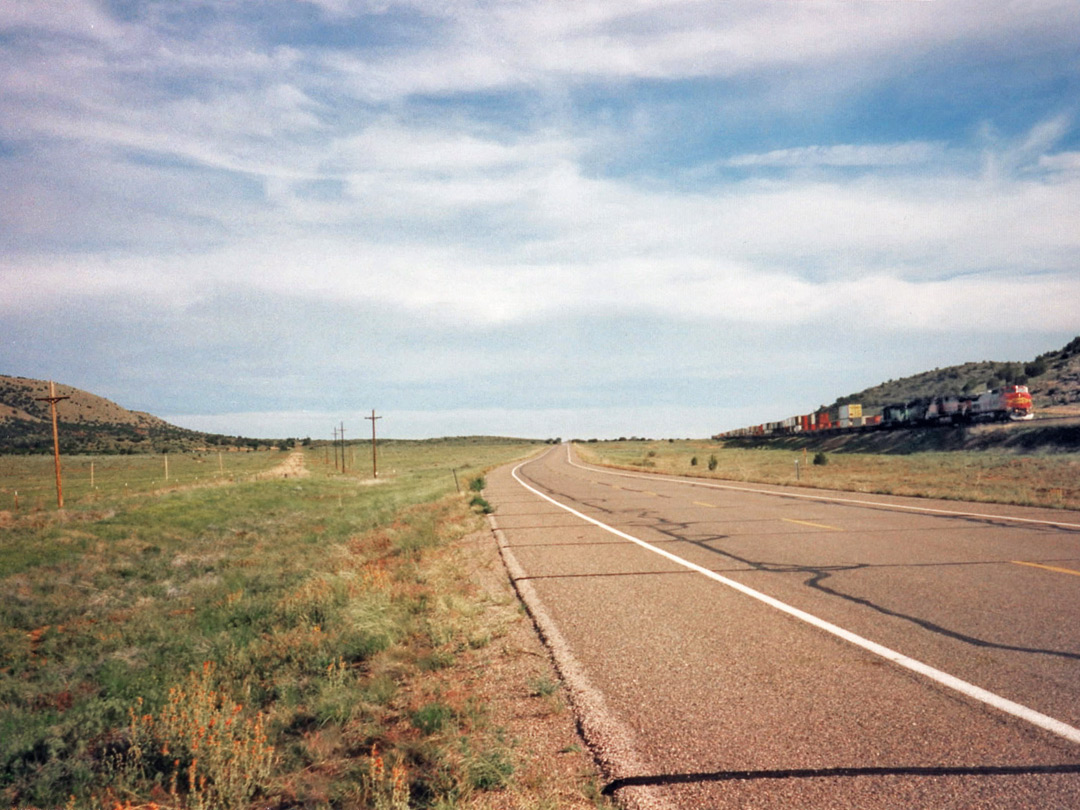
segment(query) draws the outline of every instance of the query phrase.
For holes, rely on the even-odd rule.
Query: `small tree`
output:
[[[708,462],[708,470],[713,471],[718,467],[718,459],[714,454],[710,456]]]

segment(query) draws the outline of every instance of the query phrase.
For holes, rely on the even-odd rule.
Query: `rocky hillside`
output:
[[[983,361],[936,369],[901,379],[888,381],[868,389],[838,399],[834,404],[862,403],[865,412],[878,413],[884,405],[940,395],[979,392],[1006,384],[1025,384],[1031,389],[1036,411],[1046,413],[1063,412],[1080,412],[1080,336],[1061,349],[1043,354],[1026,363]]]
[[[201,433],[180,428],[148,413],[129,410],[107,399],[68,385],[56,384],[56,395],[70,397],[57,405],[61,450],[65,453],[134,453],[191,450],[211,446],[260,446],[268,442]],[[39,400],[49,395],[49,382],[40,380],[0,375],[0,453],[35,453],[52,451],[52,429],[49,403]]]
[[[70,397],[59,405],[58,416],[64,423],[77,425],[94,424],[126,425],[140,430],[165,429],[172,427],[164,421],[147,413],[128,410],[107,399],[67,385],[57,384],[55,388],[56,395]],[[11,421],[51,422],[50,405],[40,399],[49,396],[50,387],[47,381],[18,377],[0,376],[0,424]]]

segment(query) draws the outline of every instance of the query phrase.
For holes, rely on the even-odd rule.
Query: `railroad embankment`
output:
[[[842,432],[763,437],[742,437],[725,440],[724,445],[733,448],[765,448],[850,453],[904,454],[920,452],[973,451],[988,450],[1021,453],[1080,453],[1080,417],[1038,419],[1028,423],[1007,423],[946,427],[935,427],[857,432]]]

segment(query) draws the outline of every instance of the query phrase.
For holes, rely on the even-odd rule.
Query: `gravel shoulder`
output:
[[[470,656],[470,672],[464,674],[474,695],[486,703],[492,723],[504,729],[515,753],[516,767],[511,785],[503,791],[476,793],[464,807],[488,810],[523,810],[529,808],[580,810],[615,806],[601,796],[601,774],[582,739],[563,684],[547,650],[513,588],[492,530],[486,529],[466,537],[461,544],[462,558],[472,581],[487,602],[486,619],[492,633],[492,642]]]

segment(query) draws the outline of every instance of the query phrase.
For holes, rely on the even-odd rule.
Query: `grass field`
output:
[[[250,477],[283,461],[286,453],[226,456],[224,476],[215,457],[169,460],[179,488],[163,491],[156,476],[161,457],[109,458],[96,490],[72,488],[66,511],[32,507],[9,514],[0,534],[0,800],[17,807],[174,808],[319,807],[395,808],[464,806],[476,795],[507,785],[514,771],[513,747],[480,704],[446,675],[458,661],[492,641],[483,605],[451,549],[454,541],[483,525],[468,485],[490,466],[527,455],[536,444],[449,442],[389,444],[381,458],[378,484],[365,466],[339,475],[320,448],[307,452],[305,477],[252,481]],[[51,458],[0,458],[5,491],[32,492],[51,471]],[[233,483],[205,485],[207,468]]]
[[[738,481],[796,485],[852,491],[1080,509],[1080,454],[1027,455],[987,452],[942,452],[893,455],[855,453],[826,453],[824,464],[814,464],[816,453],[769,449],[729,449],[719,442],[697,441],[627,441],[577,444],[583,458],[595,462],[680,475],[690,475]]]
[[[92,504],[112,501],[121,496],[140,494],[172,488],[218,482],[229,482],[250,477],[282,463],[288,453],[265,451],[155,455],[75,455],[63,457],[61,461],[62,482],[65,506],[78,508]],[[17,494],[21,510],[53,508],[56,504],[55,464],[52,455],[0,456],[0,509],[14,510]]]

